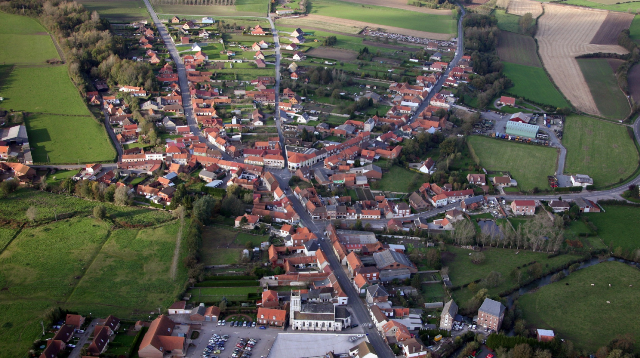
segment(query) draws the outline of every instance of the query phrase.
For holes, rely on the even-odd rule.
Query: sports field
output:
[[[590,213],[586,214],[598,229],[598,236],[602,239],[605,244],[610,246],[614,250],[619,247],[626,251],[631,251],[640,249],[640,208],[628,206],[610,206],[604,206],[604,212],[598,213]]]
[[[557,153],[556,149],[534,145],[523,144],[501,140],[480,136],[471,136],[466,139],[474,150],[480,160],[480,164],[488,170],[497,171],[509,171],[514,179],[518,182],[518,187],[523,190],[531,190],[536,187],[543,189],[548,187],[548,181],[547,176],[553,175],[556,169],[556,165]]]
[[[387,26],[392,26],[421,31],[450,34],[455,34],[456,30],[456,19],[450,15],[436,15],[371,5],[364,5],[336,0],[319,0],[313,2],[311,8],[311,13],[319,15],[366,22]]]
[[[566,119],[563,140],[563,144],[567,149],[567,155],[565,169],[565,173],[576,174],[586,174],[592,177],[596,186],[602,186],[619,182],[621,178],[625,179],[635,171],[638,165],[639,156],[634,144],[625,127],[605,121],[583,116],[571,115]]]
[[[613,119],[624,119],[629,115],[630,109],[628,102],[625,95],[619,88],[613,70],[606,59],[577,59],[578,63],[588,85],[594,100],[600,113],[605,117]]]
[[[619,335],[631,333],[637,342],[640,338],[640,321],[632,318],[640,315],[640,271],[620,262],[605,262],[574,272],[564,279],[541,288],[534,293],[525,294],[518,301],[527,324],[538,328],[553,329],[557,336],[572,341],[576,348],[594,352],[600,347],[608,344],[610,340]]]
[[[538,103],[549,105],[560,108],[570,107],[569,103],[565,100],[561,93],[555,88],[545,71],[539,67],[526,66],[507,62],[503,62],[504,66],[503,71],[505,75],[513,81],[514,87],[507,89],[507,93]]]
[[[49,35],[43,26],[36,20],[32,18],[0,12],[0,48],[4,49],[0,53],[0,64],[16,64],[29,65],[40,64],[44,65],[46,60],[52,59],[59,60],[59,56]]]
[[[106,18],[113,22],[125,22],[148,19],[150,18],[143,0],[79,0],[78,2],[84,5],[85,8],[91,11],[97,11],[101,17]]]

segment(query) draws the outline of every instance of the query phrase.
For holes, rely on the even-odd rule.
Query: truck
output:
[[[434,337],[434,341],[437,342],[438,342],[442,339],[442,335],[436,335],[438,336]]]

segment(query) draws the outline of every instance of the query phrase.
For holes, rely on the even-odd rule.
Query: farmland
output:
[[[550,105],[561,108],[570,106],[568,102],[563,98],[561,93],[555,88],[543,68],[522,65],[504,62],[504,74],[513,81],[514,86],[507,89],[507,92],[515,96],[524,98],[534,102]]]
[[[616,45],[617,43],[618,36],[622,30],[629,28],[635,15],[616,12],[609,12],[598,30],[592,39],[590,44]]]
[[[619,45],[596,45],[584,46],[589,44],[604,22],[607,16],[607,12],[595,11],[552,4],[544,4],[545,12],[538,22],[538,30],[536,36],[539,46],[539,51],[542,61],[553,80],[562,92],[576,108],[584,112],[597,115],[600,113],[578,64],[575,57],[581,54],[599,52],[619,53],[623,54],[628,52]]]
[[[640,101],[640,66],[635,65],[628,71],[628,86],[630,94],[635,102]]]
[[[537,55],[535,42],[533,38],[529,36],[502,31],[499,36],[497,51],[501,61],[507,62],[520,65],[538,67],[543,67]]]
[[[510,14],[503,10],[495,9],[494,14],[498,20],[498,28],[501,30],[510,32],[515,33],[520,33],[520,29],[519,22],[520,16]]]
[[[429,14],[442,15],[450,15],[452,10],[444,9],[433,9],[426,7],[419,7],[408,5],[406,1],[400,0],[344,0],[347,2],[366,5],[373,5],[405,10],[425,13]]]
[[[612,119],[624,119],[629,115],[630,111],[629,104],[624,93],[620,90],[612,68],[609,63],[612,60],[602,59],[578,59],[578,63],[591,92],[598,109],[603,116]]]
[[[142,0],[80,0],[77,1],[90,11],[97,11],[101,17],[106,18],[113,22],[113,21],[118,22],[118,21],[125,22],[148,19],[149,17],[145,4]]]
[[[4,51],[0,51],[0,63],[5,64],[12,64],[29,65],[40,64],[45,65],[45,61],[51,59],[59,60],[59,56],[49,35],[43,26],[39,24],[37,20],[27,17],[9,14],[0,12],[0,48],[5,49]]]
[[[268,9],[268,2],[264,0],[236,0],[235,5],[194,5],[172,4],[167,4],[163,0],[155,1],[151,1],[155,11],[159,14],[169,15],[173,16],[175,14],[182,15],[213,16],[266,16]]]
[[[630,318],[640,314],[640,302],[637,298],[640,293],[640,274],[637,269],[618,262],[606,262],[571,273],[567,278],[520,297],[518,301],[527,323],[534,326],[553,329],[557,335],[573,342],[577,348],[594,352],[619,334],[633,333],[635,340],[640,339],[640,321]],[[595,331],[592,327],[599,327]]]
[[[584,116],[573,115],[568,117],[565,123],[565,129],[563,139],[563,144],[567,149],[565,172],[575,174],[575,173],[586,174],[592,177],[596,186],[603,186],[616,183],[622,178],[626,178],[632,174],[638,165],[638,153],[632,140],[629,136],[625,127],[608,122]]]
[[[542,6],[539,2],[531,0],[511,0],[507,8],[507,13],[522,16],[527,13],[531,13],[534,19],[541,15],[543,11]]]
[[[583,6],[592,8],[612,11],[625,12],[637,12],[640,8],[640,3],[636,1],[626,2],[622,2],[614,0],[602,0],[598,1],[580,0],[568,0],[564,3],[571,5]]]
[[[48,308],[58,307],[102,317],[112,313],[122,319],[137,319],[160,306],[167,307],[181,290],[186,279],[186,269],[179,267],[176,281],[169,277],[169,266],[174,252],[178,223],[170,222],[159,226],[142,229],[118,229],[114,223],[139,223],[150,225],[169,220],[170,214],[138,208],[116,207],[105,203],[108,214],[115,222],[95,220],[89,216],[96,203],[76,198],[23,189],[0,200],[0,218],[7,220],[18,220],[30,205],[38,209],[37,226],[25,227],[0,255],[0,286],[4,288],[0,293],[0,323],[4,330],[0,340],[4,355],[13,357],[22,356],[40,334],[40,321]],[[17,230],[3,228],[0,232],[0,239],[4,240]],[[54,210],[58,216],[58,221],[53,221]]]
[[[640,249],[640,227],[639,223],[640,213],[640,208],[624,206],[608,206],[604,206],[605,211],[601,213],[585,214],[589,217],[590,221],[594,223],[598,229],[598,235],[603,241],[607,245],[615,249],[619,247],[626,251],[631,251]]]
[[[631,24],[629,28],[630,34],[631,39],[632,39],[636,42],[640,42],[640,16],[636,15],[633,19]]]
[[[467,139],[469,144],[474,150],[479,159],[482,166],[489,170],[496,171],[509,171],[514,179],[516,179],[521,190],[531,190],[536,187],[541,188],[547,188],[547,175],[554,175],[556,162],[557,153],[555,149],[551,148],[515,143],[478,136],[472,136]]]

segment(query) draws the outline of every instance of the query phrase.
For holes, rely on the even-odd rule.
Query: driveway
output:
[[[84,345],[88,343],[89,343],[89,339],[92,334],[94,329],[97,324],[98,319],[94,319],[86,329],[85,327],[85,332],[81,337],[75,348],[72,351],[69,356],[69,358],[80,358],[81,356],[81,350]]]

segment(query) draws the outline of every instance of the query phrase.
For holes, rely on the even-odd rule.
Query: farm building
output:
[[[515,106],[516,99],[512,97],[502,96],[501,97],[498,102],[499,105],[502,105]]]
[[[535,138],[537,134],[539,127],[536,125],[529,125],[531,124],[509,121],[506,126],[506,133],[509,135],[530,138]]]

